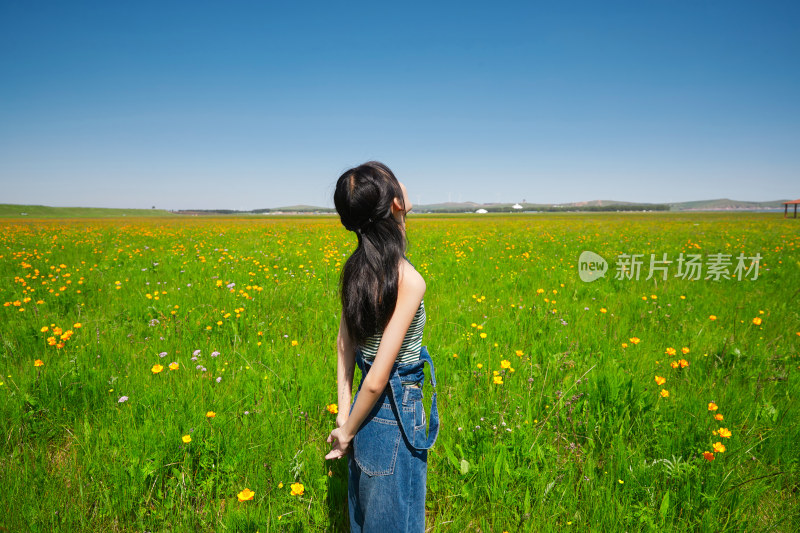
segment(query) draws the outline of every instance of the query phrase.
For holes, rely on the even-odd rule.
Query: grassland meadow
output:
[[[429,531],[796,531],[800,520],[800,415],[800,235],[798,221],[767,213],[409,216],[409,258],[428,282],[425,342],[436,362],[441,433],[429,457],[427,524]],[[334,217],[170,217],[5,219],[0,222],[0,438],[0,531],[342,531],[346,524],[346,463],[324,461],[336,415],[335,337],[339,321],[337,287],[340,268],[355,242]],[[579,278],[579,255],[588,249],[609,261],[606,276],[589,283]],[[681,274],[680,254],[699,256],[703,269],[696,280]],[[619,266],[618,257],[644,254],[641,276]],[[738,254],[761,258],[756,269],[736,272]],[[731,265],[712,271],[709,260],[730,257]],[[647,279],[652,253],[663,267]]]

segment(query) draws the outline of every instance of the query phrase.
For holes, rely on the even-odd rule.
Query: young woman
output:
[[[325,459],[338,459],[349,453],[348,499],[352,532],[424,532],[427,453],[439,433],[435,391],[431,406],[430,429],[427,433],[422,398],[425,362],[429,363],[432,385],[436,385],[433,364],[421,340],[425,322],[424,295],[426,286],[422,277],[406,259],[405,217],[412,207],[405,188],[384,164],[369,162],[343,173],[337,183],[334,200],[337,211],[345,228],[356,233],[358,245],[343,267],[341,279],[342,311],[337,342],[338,415],[337,426],[327,438],[332,447]],[[362,372],[361,382],[351,408],[352,382],[356,363]]]

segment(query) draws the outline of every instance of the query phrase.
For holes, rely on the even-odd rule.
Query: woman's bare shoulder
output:
[[[400,291],[412,293],[420,295],[424,295],[426,288],[426,283],[420,273],[405,259],[400,262],[399,273],[398,290]]]

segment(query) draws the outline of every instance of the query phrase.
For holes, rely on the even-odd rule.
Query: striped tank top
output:
[[[412,321],[401,345],[396,361],[398,365],[413,363],[419,360],[423,334],[426,321],[426,314],[423,299]],[[376,356],[382,337],[382,332],[379,332],[367,339],[362,346],[359,347],[365,360],[372,361]]]

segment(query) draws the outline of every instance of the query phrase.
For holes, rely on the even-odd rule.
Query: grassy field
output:
[[[800,522],[800,434],[798,404],[800,365],[800,225],[773,214],[709,214],[651,213],[523,216],[410,216],[408,256],[427,280],[425,341],[436,363],[442,430],[429,458],[427,526],[432,531],[793,531]],[[168,218],[0,220],[0,373],[0,531],[340,531],[346,523],[346,463],[324,462],[325,438],[335,422],[335,336],[338,323],[337,273],[355,243],[334,218]],[[589,249],[609,261],[606,276],[591,283],[580,281],[578,256]],[[616,275],[619,254],[645,254],[640,278]],[[679,255],[698,254],[703,268],[697,281],[679,277]],[[740,252],[748,259],[760,254],[759,273],[735,271]],[[731,255],[726,279],[708,270],[719,253]],[[673,261],[648,280],[650,254]]]

